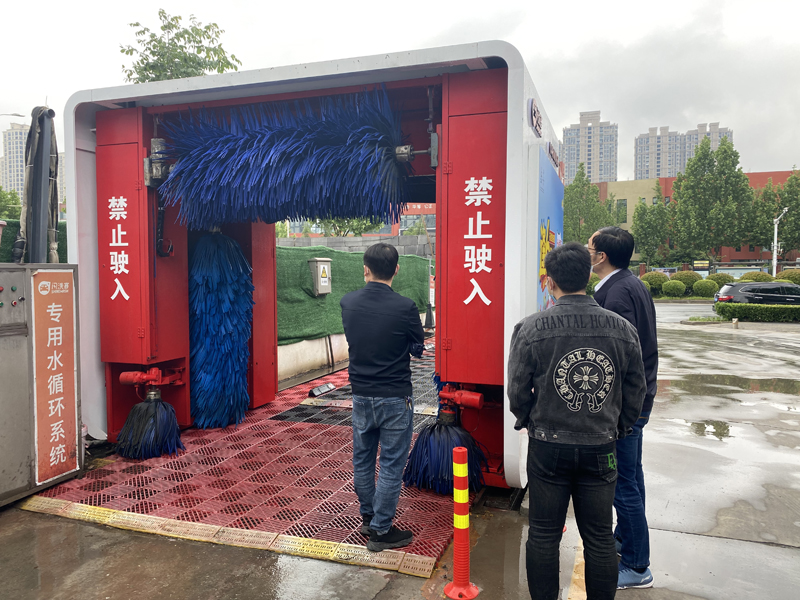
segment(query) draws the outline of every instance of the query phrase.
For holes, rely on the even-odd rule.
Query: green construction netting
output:
[[[278,345],[283,345],[343,333],[339,300],[347,293],[363,287],[363,253],[339,251],[322,246],[300,248],[277,246]],[[420,312],[425,312],[429,296],[428,259],[411,255],[399,256],[400,268],[392,286],[395,291],[415,301]],[[308,260],[317,257],[331,259],[331,294],[317,297],[313,296],[313,280]]]

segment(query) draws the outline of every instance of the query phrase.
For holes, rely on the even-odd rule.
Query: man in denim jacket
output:
[[[559,592],[559,547],[569,501],[572,497],[578,529],[584,543],[587,600],[614,599],[619,575],[612,528],[612,511],[616,482],[616,440],[625,436],[639,416],[647,387],[637,332],[627,320],[600,307],[585,291],[592,267],[588,250],[573,241],[551,251],[545,259],[548,286],[557,303],[553,307],[525,318],[515,326],[509,355],[508,390],[511,411],[517,418],[515,429],[527,428],[529,439],[527,466],[530,494],[529,535],[525,550],[529,590],[534,600],[556,600]]]
[[[349,347],[349,373],[353,394],[353,462],[355,490],[359,500],[362,519],[362,534],[369,535],[368,550],[377,551],[406,546],[412,542],[412,532],[398,529],[393,523],[401,489],[403,472],[408,456],[413,430],[413,402],[409,352],[420,355],[424,339],[420,314],[414,301],[393,291],[391,285],[398,270],[398,251],[387,243],[378,243],[369,247],[364,254],[364,273],[366,284],[362,289],[346,294],[341,301],[343,327]],[[381,447],[380,468],[377,485],[375,481],[376,460],[379,442]]]

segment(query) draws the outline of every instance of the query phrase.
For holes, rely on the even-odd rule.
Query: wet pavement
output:
[[[679,325],[680,321],[709,305],[658,305],[661,360],[659,391],[651,420],[645,431],[644,455],[655,588],[617,592],[622,600],[746,599],[790,600],[800,597],[800,379],[800,331],[780,327],[744,330]],[[392,600],[442,597],[442,589],[450,576],[451,550],[446,552],[430,580],[378,570],[281,555],[263,551],[166,538],[8,508],[0,510],[0,598],[17,600],[108,599],[265,599]],[[524,567],[525,519],[516,512],[479,505],[472,514],[472,578],[487,600],[528,598]],[[573,519],[562,542],[561,600],[582,599],[582,557]]]

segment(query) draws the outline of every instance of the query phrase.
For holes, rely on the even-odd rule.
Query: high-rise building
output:
[[[9,129],[2,132],[3,144],[3,154],[2,169],[0,169],[0,184],[6,191],[15,190],[21,199],[24,189],[25,165],[25,147],[29,126],[21,124],[12,123]]]
[[[569,185],[574,179],[580,163],[584,163],[587,176],[593,183],[617,181],[618,135],[618,125],[607,121],[601,122],[600,111],[580,112],[580,123],[571,125],[563,129],[563,142],[561,148],[564,165],[564,185]]]
[[[697,147],[704,137],[709,137],[712,150],[717,150],[720,140],[725,137],[732,141],[733,132],[727,128],[720,128],[718,122],[710,124],[699,124],[697,129],[682,133],[670,131],[668,126],[657,128],[652,126],[646,134],[640,134],[635,140],[634,146],[635,154],[634,161],[635,179],[646,179],[660,177],[675,177],[680,172],[684,171],[688,160],[694,156]]]
[[[59,152],[58,157],[57,184],[58,193],[59,215],[59,219],[64,219],[66,212],[66,193],[65,170],[65,156],[63,152]]]

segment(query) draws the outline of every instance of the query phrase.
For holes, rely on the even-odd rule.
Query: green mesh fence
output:
[[[297,247],[277,247],[278,344],[281,345],[343,333],[339,300],[347,293],[363,287],[363,253],[353,253],[335,250],[321,246],[303,248]],[[420,312],[425,312],[428,300],[428,259],[416,256],[399,256],[400,268],[392,286],[395,291],[415,301]],[[325,296],[313,297],[313,282],[311,270],[308,265],[308,260],[317,257],[331,259],[331,293]]]

